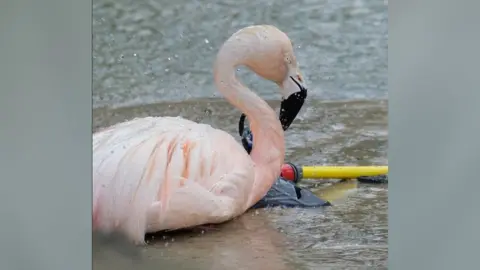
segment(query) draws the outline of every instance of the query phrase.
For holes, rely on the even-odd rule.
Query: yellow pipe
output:
[[[388,174],[388,166],[301,166],[302,174],[302,178],[307,179],[335,178],[338,179],[348,179],[357,178],[363,176],[371,176],[384,175]]]

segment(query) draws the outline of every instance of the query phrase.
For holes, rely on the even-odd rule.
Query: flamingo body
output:
[[[234,73],[237,65],[246,65],[263,77],[272,80],[282,87],[283,93],[291,93],[299,89],[289,78],[300,78],[289,40],[284,33],[272,26],[255,26],[245,28],[234,34],[220,50],[214,69],[215,81],[219,90],[231,104],[239,108],[248,116],[256,142],[250,156],[236,139],[226,132],[209,126],[178,117],[150,117],[133,119],[102,130],[93,135],[93,229],[111,232],[120,230],[136,243],[144,243],[144,233],[166,230],[172,230],[210,223],[221,223],[240,215],[264,196],[279,175],[284,156],[284,137],[282,127],[274,112],[267,103],[236,80]]]

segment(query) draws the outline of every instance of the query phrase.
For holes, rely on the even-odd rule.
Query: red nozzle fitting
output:
[[[286,180],[295,182],[296,183],[299,181],[300,177],[299,171],[297,167],[294,165],[290,163],[287,163],[281,166],[281,172],[280,176]]]

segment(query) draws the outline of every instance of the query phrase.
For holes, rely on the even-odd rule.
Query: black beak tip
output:
[[[301,109],[307,97],[307,90],[299,83],[292,77],[290,78],[296,83],[300,90],[300,91],[294,93],[287,98],[283,100],[281,104],[280,115],[280,119],[283,129],[286,130],[294,120]]]

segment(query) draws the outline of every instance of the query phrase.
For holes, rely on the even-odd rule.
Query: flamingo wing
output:
[[[214,128],[177,117],[149,117],[123,122],[93,135],[93,197],[94,226],[107,230],[122,230],[141,243],[145,233],[168,229],[175,229],[210,223],[223,222],[243,212],[253,184],[253,163],[240,144],[226,132]]]

